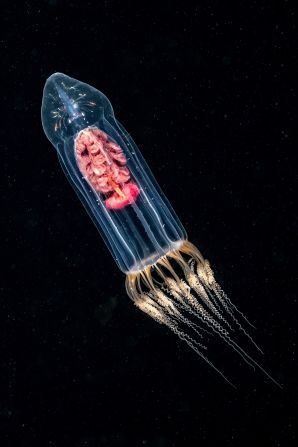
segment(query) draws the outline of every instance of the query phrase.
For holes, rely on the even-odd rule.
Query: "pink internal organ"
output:
[[[132,203],[134,203],[139,193],[139,187],[130,181],[130,174],[125,156],[121,148],[115,143],[109,140],[108,136],[102,130],[95,128],[86,128],[78,134],[75,143],[76,158],[80,170],[90,183],[95,190],[108,196],[105,203],[108,208],[120,209]]]

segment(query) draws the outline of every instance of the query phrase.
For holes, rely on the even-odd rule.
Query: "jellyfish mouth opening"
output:
[[[145,258],[140,261],[136,262],[127,273],[127,275],[131,275],[132,277],[141,274],[145,269],[147,272],[147,268],[154,268],[155,264],[158,264],[159,259],[166,259],[167,255],[168,255],[172,252],[179,250],[185,243],[184,239],[179,241],[171,242],[170,246],[166,248],[164,248],[164,254],[161,254],[161,252],[156,252]]]
[[[165,325],[181,339],[185,342],[230,384],[234,386],[220,370],[207,357],[206,353],[210,339],[215,336],[234,350],[249,365],[260,370],[277,385],[281,387],[247,352],[240,344],[247,341],[255,347],[258,351],[262,352],[248,332],[248,326],[253,327],[244,315],[231,301],[216,281],[209,263],[201,254],[197,248],[188,241],[180,241],[180,244],[157,259],[153,256],[144,261],[144,268],[128,272],[126,279],[126,289],[129,296],[137,307],[159,323]]]

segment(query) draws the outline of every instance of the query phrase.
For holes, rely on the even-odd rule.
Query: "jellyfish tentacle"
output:
[[[187,344],[211,366],[230,383],[231,383],[224,375],[202,352],[208,349],[207,344],[202,343],[203,336],[202,332],[208,333],[209,336],[217,336],[229,346],[250,366],[255,370],[257,367],[261,371],[276,384],[280,386],[257,361],[252,358],[239,344],[235,339],[236,335],[235,329],[237,328],[260,350],[250,335],[235,316],[235,312],[242,316],[240,311],[234,306],[216,282],[213,273],[209,264],[192,244],[186,242],[177,250],[172,250],[158,259],[156,263],[148,266],[142,270],[127,274],[126,287],[127,293],[134,302],[136,306],[160,323],[166,326]]]

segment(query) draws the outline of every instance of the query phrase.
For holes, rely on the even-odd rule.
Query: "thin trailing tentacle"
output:
[[[261,349],[250,335],[235,316],[232,309],[226,304],[225,300],[227,297],[225,294],[223,297],[222,293],[215,289],[214,292],[216,296],[219,300],[220,302],[224,303],[223,306],[226,311],[238,327],[251,342],[256,348],[257,350],[263,354],[263,352]],[[209,292],[211,295],[213,289],[210,289]],[[248,321],[247,319],[244,320]]]
[[[240,330],[258,350],[262,352],[245,328],[241,324],[235,314],[236,313],[252,326],[245,317],[229,299],[215,280],[209,263],[191,243],[185,242],[178,250],[174,250],[163,256],[153,265],[148,266],[141,271],[128,274],[126,282],[126,289],[128,294],[138,308],[145,312],[157,322],[166,326],[187,344],[229,383],[234,386],[225,376],[200,350],[207,351],[207,345],[202,343],[205,332],[210,336],[217,336],[229,346],[248,364],[253,368],[258,368],[276,384],[280,386],[257,361],[256,362],[236,340],[236,329]]]
[[[187,343],[189,347],[193,350],[203,359],[204,359],[207,364],[211,367],[230,385],[234,388],[236,389],[235,385],[218,369],[215,365],[194,346],[193,343],[186,338],[184,333],[180,331],[175,328],[170,328],[179,338]]]
[[[230,307],[231,308],[235,310],[246,322],[248,325],[255,329],[256,329],[255,327],[247,318],[236,306],[228,297],[224,291],[222,289],[219,284],[215,281],[214,282],[214,288],[217,293],[227,302]]]

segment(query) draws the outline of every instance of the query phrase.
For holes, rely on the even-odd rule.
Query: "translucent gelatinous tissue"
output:
[[[111,104],[105,95],[91,86],[60,73],[56,73],[47,79],[44,89],[42,107],[42,122],[45,133],[57,150],[59,158],[64,170],[111,251],[120,269],[124,272],[139,270],[151,263],[170,250],[178,248],[186,238],[186,232],[161,190],[131,137],[115,118]]]
[[[260,351],[245,327],[250,324],[227,296],[216,281],[208,261],[204,259],[198,249],[188,241],[185,230],[155,180],[150,170],[132,139],[115,117],[111,104],[105,95],[91,86],[60,73],[55,73],[47,79],[44,89],[42,104],[42,122],[45,133],[56,149],[63,169],[111,251],[120,269],[126,273],[126,292],[136,306],[159,323],[165,325],[187,344],[213,368],[229,381],[206,356],[207,338],[216,335],[233,349],[252,367],[256,366],[279,385],[239,344],[237,333],[250,342]],[[103,258],[99,255],[98,264],[103,268]]]

